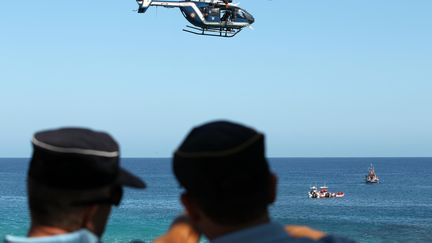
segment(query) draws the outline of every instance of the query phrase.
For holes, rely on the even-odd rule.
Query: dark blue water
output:
[[[285,158],[283,159],[271,159],[271,166],[279,178],[278,196],[277,203],[271,207],[271,214],[274,219],[285,224],[305,224],[320,230],[349,237],[361,242],[432,242],[432,158],[321,158],[317,159],[305,158]],[[149,187],[145,191],[127,190],[122,205],[114,210],[104,240],[108,242],[125,242],[135,238],[149,240],[153,239],[167,229],[173,217],[182,211],[178,198],[180,190],[171,173],[170,159],[124,159],[123,165],[146,180]],[[25,178],[27,167],[27,159],[0,159],[0,237],[5,234],[24,235],[29,224],[25,193]],[[307,198],[307,192],[311,184],[323,184],[329,186],[329,191],[345,191],[345,197],[341,199],[329,199],[315,200]],[[366,185],[363,180],[370,163],[374,164],[381,183],[377,185]]]

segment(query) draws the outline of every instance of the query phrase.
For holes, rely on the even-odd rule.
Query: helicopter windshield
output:
[[[239,9],[238,9],[237,13],[237,17],[243,18],[247,18],[245,16],[245,12],[243,10]]]
[[[249,13],[242,9],[238,8],[236,8],[235,11],[234,19],[239,22],[246,22],[252,24],[254,22],[254,18]]]

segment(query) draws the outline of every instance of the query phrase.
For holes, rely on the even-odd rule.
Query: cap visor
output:
[[[120,171],[119,176],[117,179],[117,183],[118,183],[125,186],[136,188],[142,188],[140,189],[146,188],[146,186],[145,182],[136,176],[122,168],[120,168]]]

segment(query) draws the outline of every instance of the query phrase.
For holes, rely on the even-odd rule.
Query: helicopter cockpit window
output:
[[[246,18],[245,15],[244,11],[243,11],[239,9],[239,11],[238,9],[236,16],[237,14],[237,17],[245,19],[243,18]]]

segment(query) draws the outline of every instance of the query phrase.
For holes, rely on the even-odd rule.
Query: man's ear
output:
[[[276,201],[277,193],[277,185],[278,179],[276,175],[272,173],[271,172],[270,181],[270,185],[269,183],[270,188],[269,193],[270,191],[269,200],[270,205]]]
[[[187,193],[182,193],[181,196],[181,201],[185,209],[187,214],[191,220],[193,222],[197,222],[201,219],[200,210],[197,206],[195,201],[193,201]]]

